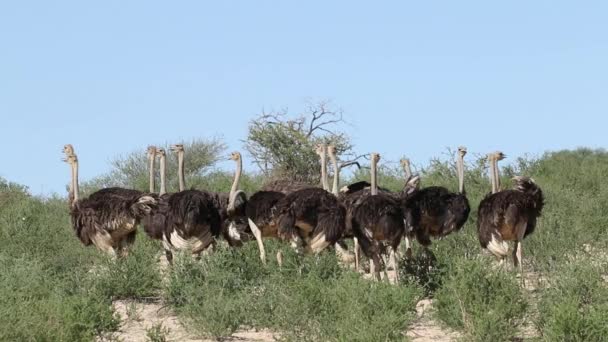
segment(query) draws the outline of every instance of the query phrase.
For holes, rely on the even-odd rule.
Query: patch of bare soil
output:
[[[145,303],[133,301],[119,300],[113,303],[114,308],[121,318],[122,322],[118,331],[110,335],[98,338],[97,341],[111,341],[138,342],[149,341],[148,332],[157,327],[161,327],[161,332],[165,337],[167,341],[180,341],[191,342],[198,341],[209,342],[214,340],[201,337],[186,330],[169,308],[163,306],[159,303]],[[231,336],[221,340],[225,341],[262,342],[267,342],[276,341],[272,332],[264,330],[261,331],[249,330],[238,331]]]
[[[432,299],[424,299],[419,301],[416,308],[418,319],[409,328],[405,335],[413,341],[420,342],[429,342],[433,341],[442,342],[456,341],[462,337],[460,333],[457,332],[444,327],[430,317],[432,306]]]

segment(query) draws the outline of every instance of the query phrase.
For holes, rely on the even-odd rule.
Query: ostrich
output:
[[[380,280],[380,261],[381,243],[388,242],[393,252],[397,249],[405,230],[403,209],[399,200],[394,196],[384,193],[378,193],[377,182],[377,163],[381,157],[378,153],[371,153],[371,191],[367,194],[361,194],[361,197],[353,203],[349,212],[349,216],[354,236],[358,239],[363,251],[371,260],[371,265],[370,269],[371,273],[375,274],[377,280]],[[391,264],[397,265],[394,253],[391,253]]]
[[[163,227],[157,227],[149,235],[153,238],[161,237],[168,261],[172,261],[172,255],[174,250],[190,250],[193,256],[198,257],[200,253],[213,244],[216,238],[222,235],[226,238],[231,246],[240,244],[240,236],[234,233],[245,229],[246,223],[238,221],[238,217],[244,217],[246,200],[244,192],[237,190],[242,170],[242,162],[240,153],[234,151],[229,158],[237,162],[237,167],[231,189],[229,194],[195,190],[183,190],[166,197],[166,222]],[[178,172],[180,189],[185,189],[184,170],[184,150],[183,145],[179,144],[170,148],[178,154]],[[164,162],[161,154],[161,188],[163,188],[164,178]],[[160,228],[162,233],[157,233]]]
[[[407,234],[411,236],[414,235],[419,243],[424,247],[426,252],[429,252],[428,247],[431,243],[430,237],[442,238],[455,231],[459,231],[463,226],[467,220],[470,212],[470,206],[466,194],[464,186],[464,163],[463,159],[467,152],[466,147],[458,147],[457,169],[459,181],[459,191],[455,193],[450,192],[444,187],[433,186],[422,189],[413,195],[408,201],[406,205],[406,211],[411,229]],[[411,257],[411,247],[407,246],[406,256]]]
[[[128,246],[134,242],[137,226],[143,218],[151,212],[157,202],[153,196],[133,190],[117,188],[103,189],[92,194],[87,198],[79,199],[78,170],[78,159],[71,144],[67,145],[63,149],[66,156],[64,161],[71,165],[71,183],[69,189],[69,200],[72,225],[78,238],[86,246],[93,244],[99,249],[113,257],[128,255]]]
[[[541,214],[544,204],[544,197],[541,189],[532,178],[517,176],[513,178],[514,188],[510,190],[506,190],[487,195],[479,204],[477,226],[479,240],[482,248],[486,249],[499,259],[501,266],[508,255],[509,247],[507,241],[514,241],[513,259],[514,267],[519,268],[523,285],[524,279],[522,257],[522,245],[523,239],[534,231],[537,219]],[[497,177],[497,173],[493,173],[493,177]]]
[[[310,252],[317,253],[329,245],[335,243],[344,230],[344,210],[333,195],[323,189],[308,186],[301,189],[286,193],[285,188],[274,187],[275,190],[262,190],[253,194],[248,201],[246,211],[250,229],[256,238],[260,251],[260,258],[265,264],[265,253],[261,237],[272,237],[290,240],[295,248],[299,248],[304,239]],[[321,158],[321,183],[324,188],[328,186],[325,162],[325,154],[326,146],[317,144],[315,151]],[[280,266],[282,257],[280,251],[276,254]]]

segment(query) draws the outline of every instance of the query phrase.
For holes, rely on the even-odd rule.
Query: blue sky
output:
[[[0,142],[8,156],[0,166],[0,176],[29,186],[34,194],[64,193],[69,176],[68,167],[60,161],[62,145],[69,142],[75,145],[81,161],[81,180],[106,172],[112,157],[143,148],[150,143],[174,142],[199,137],[223,137],[230,149],[242,149],[248,121],[261,111],[288,107],[295,113],[303,108],[307,99],[329,99],[343,109],[359,152],[380,151],[384,160],[396,160],[405,153],[420,165],[449,148],[465,144],[473,154],[499,149],[511,156],[582,146],[605,147],[608,102],[608,2],[538,1],[419,1],[415,2],[303,1],[8,1],[0,3]]]

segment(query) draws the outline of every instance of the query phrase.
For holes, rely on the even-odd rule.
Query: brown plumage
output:
[[[464,163],[463,159],[466,154],[466,148],[459,147],[458,152],[457,167],[457,171],[459,182],[459,192],[451,192],[447,189],[443,187],[433,186],[424,188],[413,194],[406,204],[406,214],[408,218],[409,227],[407,236],[415,236],[418,242],[426,248],[431,244],[431,237],[438,238],[442,238],[453,232],[459,231],[467,221],[470,211],[470,207],[469,202],[466,196],[464,185]],[[406,254],[411,256],[411,249],[408,247]]]
[[[488,250],[503,262],[508,253],[508,246],[507,241],[514,241],[513,259],[515,267],[519,266],[523,282],[522,247],[523,239],[534,231],[537,219],[541,214],[544,204],[543,192],[532,178],[518,176],[513,178],[514,185],[513,189],[501,191],[493,194],[488,194],[479,204],[477,228],[481,247]],[[497,177],[497,173],[493,173],[492,177]]]
[[[310,185],[303,182],[296,181],[290,180],[281,179],[277,180],[273,180],[265,184],[261,187],[260,191],[271,191],[280,192],[285,194],[296,191],[306,188],[311,187]]]
[[[360,197],[354,201],[349,210],[349,218],[353,233],[359,242],[363,251],[371,260],[371,271],[380,281],[380,255],[383,243],[388,243],[392,250],[391,257],[391,261],[396,267],[395,253],[405,231],[404,214],[401,203],[397,197],[389,194],[378,192],[376,175],[377,171],[377,163],[380,158],[379,154],[372,152],[371,159],[371,188],[369,193],[365,193],[361,192]]]
[[[232,245],[240,245],[240,237],[239,230],[244,230],[247,224],[243,218],[245,217],[246,197],[243,192],[237,190],[242,170],[242,166],[240,153],[234,151],[229,158],[237,162],[237,169],[231,190],[229,194],[195,190],[184,190],[171,194],[161,194],[158,208],[149,215],[148,226],[144,229],[151,238],[162,239],[167,258],[171,263],[174,250],[188,250],[196,257],[211,245],[220,234]],[[182,145],[173,145],[172,150],[178,153],[178,172],[180,188],[185,187],[183,159],[184,150]],[[164,154],[161,154],[161,193],[165,188],[165,171]]]
[[[137,226],[144,217],[149,214],[156,205],[157,201],[153,195],[134,190],[118,188],[109,188],[100,190],[83,199],[79,199],[78,188],[78,159],[71,144],[64,146],[65,161],[70,164],[72,176],[69,193],[70,209],[70,214],[73,228],[77,236],[84,245],[94,244],[98,248],[114,257],[127,254],[128,248],[135,240]]]
[[[319,188],[307,188],[288,194],[277,203],[278,234],[280,238],[290,241],[298,247],[301,243],[306,250],[316,253],[337,242],[341,237],[345,229],[345,209],[331,193]]]

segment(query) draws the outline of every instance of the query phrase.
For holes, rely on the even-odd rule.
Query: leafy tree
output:
[[[319,158],[314,151],[315,145],[319,143],[334,144],[339,155],[348,155],[352,157],[352,144],[349,136],[338,129],[345,123],[342,110],[332,108],[331,103],[327,101],[314,102],[308,102],[303,113],[291,117],[287,109],[269,113],[264,112],[250,122],[246,144],[246,148],[252,157],[254,162],[266,177],[284,179],[291,179],[312,184],[319,182],[320,163]]]

